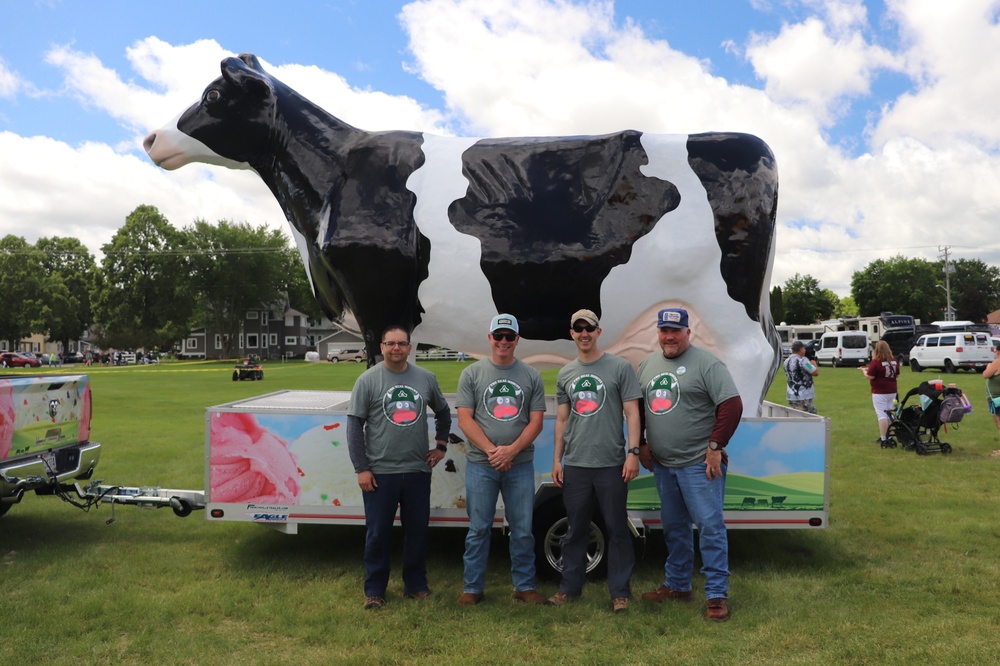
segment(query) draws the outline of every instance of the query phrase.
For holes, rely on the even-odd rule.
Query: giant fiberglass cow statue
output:
[[[601,136],[485,138],[442,137],[407,131],[366,132],[342,122],[264,71],[253,54],[223,59],[220,77],[208,85],[201,98],[167,127],[150,134],[143,143],[152,161],[168,170],[196,161],[256,171],[278,200],[296,236],[318,300],[330,317],[351,311],[364,337],[369,359],[377,358],[381,331],[392,323],[412,327],[413,339],[475,354],[488,354],[487,329],[490,318],[500,311],[515,314],[522,330],[517,356],[529,362],[565,363],[576,355],[568,334],[570,315],[579,308],[593,309],[601,318],[603,348],[637,362],[656,346],[655,315],[661,307],[684,306],[691,312],[694,343],[714,351],[728,364],[746,405],[759,405],[780,360],[778,337],[770,317],[768,287],[773,253],[778,180],[774,158],[767,145],[754,136],[729,132],[667,137],[628,130]]]

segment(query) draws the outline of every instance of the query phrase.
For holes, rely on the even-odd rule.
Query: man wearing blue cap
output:
[[[694,560],[693,525],[697,528],[707,602],[707,618],[719,621],[728,619],[728,540],[723,515],[725,480],[728,458],[725,449],[742,416],[742,402],[732,377],[724,364],[708,352],[691,345],[687,311],[681,308],[669,308],[659,311],[657,320],[659,351],[651,354],[640,364],[638,374],[644,401],[643,417],[646,439],[640,446],[640,462],[654,474],[661,503],[661,522],[668,551],[665,567],[665,581],[657,590],[643,594],[643,599],[660,603],[666,600],[691,601]]]
[[[464,557],[464,590],[457,603],[467,606],[478,604],[485,598],[486,570],[498,495],[503,496],[506,519],[510,527],[510,553],[515,601],[549,605],[548,599],[536,590],[534,540],[532,532],[532,518],[535,488],[534,481],[533,442],[541,431],[545,407],[544,384],[538,371],[516,359],[514,354],[519,338],[519,326],[516,318],[509,314],[499,314],[491,320],[488,337],[492,354],[463,369],[460,375],[456,400],[458,423],[470,443],[466,473],[467,511],[470,523]]]

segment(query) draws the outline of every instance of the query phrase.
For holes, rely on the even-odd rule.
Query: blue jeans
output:
[[[560,591],[571,596],[579,596],[582,592],[586,574],[587,551],[595,503],[599,506],[608,536],[608,566],[607,585],[612,598],[631,598],[630,577],[634,567],[635,555],[631,532],[628,525],[627,506],[627,486],[622,477],[622,466],[598,468],[585,468],[565,465],[564,472],[563,502],[567,513],[568,531],[562,543],[563,568]]]
[[[485,590],[487,564],[492,530],[498,496],[503,495],[506,517],[510,530],[510,555],[514,588],[517,592],[535,589],[535,559],[532,520],[535,490],[533,461],[516,464],[507,472],[499,472],[487,465],[469,463],[466,468],[467,511],[470,525],[466,540],[464,559],[464,592],[482,594]]]
[[[400,519],[403,530],[403,571],[404,591],[409,594],[428,590],[426,570],[427,532],[428,534],[431,474],[422,472],[392,474],[374,474],[377,487],[374,492],[363,492],[366,526],[366,539],[363,559],[366,572],[364,587],[366,596],[385,597],[390,571],[391,547],[391,534],[397,506],[400,512]]]
[[[723,516],[726,464],[722,464],[722,476],[713,480],[708,480],[705,463],[701,462],[687,467],[671,468],[654,463],[654,475],[661,504],[661,521],[668,553],[665,568],[665,586],[680,591],[691,591],[694,560],[694,545],[692,523],[698,529],[699,543],[703,566],[701,570],[705,577],[705,593],[707,599],[728,597],[728,538]]]

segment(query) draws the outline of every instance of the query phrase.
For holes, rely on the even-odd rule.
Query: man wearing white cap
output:
[[[654,591],[643,594],[643,599],[661,603],[666,600],[687,601],[692,600],[692,579],[695,553],[692,525],[697,528],[704,575],[708,619],[720,621],[728,619],[728,540],[723,515],[727,461],[725,449],[742,416],[742,402],[732,377],[724,364],[708,352],[691,345],[687,311],[681,308],[670,308],[659,311],[657,320],[659,351],[651,353],[640,365],[638,373],[644,399],[643,417],[647,443],[640,444],[640,460],[654,475],[661,504],[661,522],[668,551],[664,584]]]
[[[572,314],[570,334],[578,349],[578,357],[559,370],[557,381],[558,410],[555,426],[555,445],[552,477],[557,486],[562,487],[568,522],[568,531],[562,543],[563,569],[559,592],[550,599],[555,605],[565,603],[580,596],[586,576],[586,556],[595,499],[604,519],[609,538],[607,583],[615,613],[628,609],[631,596],[630,580],[635,558],[627,514],[627,483],[639,475],[640,403],[641,390],[631,365],[624,359],[602,351],[597,347],[601,331],[597,314],[585,308]],[[623,420],[628,432],[628,451]]]
[[[464,588],[458,604],[465,606],[478,605],[485,597],[486,568],[498,496],[503,495],[506,519],[510,528],[510,553],[515,601],[549,605],[548,599],[536,590],[534,542],[532,524],[535,487],[534,483],[533,442],[541,431],[545,407],[544,384],[538,371],[516,359],[514,354],[519,338],[519,326],[516,318],[509,314],[499,314],[491,320],[488,337],[492,354],[463,369],[460,376],[456,400],[458,423],[470,443],[466,473],[467,511],[470,523],[464,555]]]

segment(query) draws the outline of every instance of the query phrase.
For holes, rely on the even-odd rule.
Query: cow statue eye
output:
[[[214,88],[207,91],[205,95],[205,101],[210,104],[217,102],[221,99],[221,92]]]

